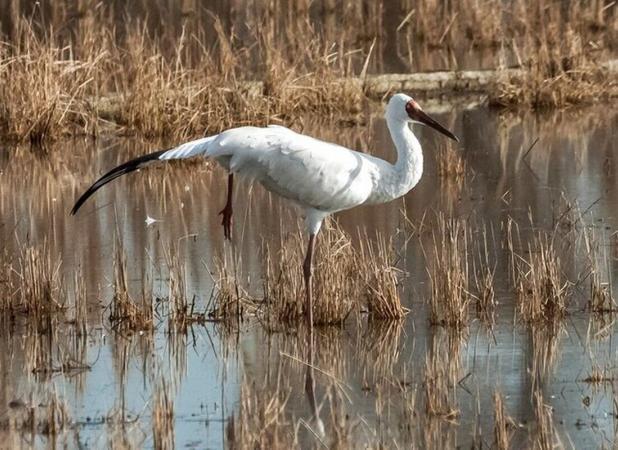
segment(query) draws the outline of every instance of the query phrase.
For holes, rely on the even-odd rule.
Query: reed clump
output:
[[[354,250],[349,236],[338,227],[325,224],[316,244],[312,282],[314,299],[313,323],[320,325],[340,324],[348,317],[361,293]],[[266,270],[263,283],[264,294],[269,322],[280,323],[292,323],[300,321],[304,317],[305,299],[305,289],[302,262],[305,256],[303,233],[297,232],[289,235],[282,243],[276,258],[271,258],[269,248],[265,249],[265,260]]]
[[[504,398],[502,394],[497,391],[494,395],[494,447],[500,450],[507,450],[511,448],[510,444],[514,431],[515,424],[512,418],[507,414],[504,402]]]
[[[168,304],[170,329],[185,330],[191,325],[195,323],[203,323],[205,318],[204,313],[196,310],[195,296],[189,301],[186,283],[186,268],[179,253],[178,249],[171,246],[165,251],[165,257],[169,278]]]
[[[243,283],[239,278],[241,263],[240,258],[230,262],[228,257],[222,258],[215,258],[214,266],[214,288],[207,306],[207,314],[210,319],[218,321],[229,321],[230,319],[241,320],[248,311],[254,313],[258,306],[256,300],[248,292],[245,288]]]
[[[618,30],[618,20],[613,7],[604,7],[603,2],[593,2],[573,1],[566,6],[546,1],[537,2],[534,6],[521,2],[513,2],[522,16],[516,26],[521,34],[519,39],[513,41],[508,46],[516,55],[519,65],[524,69],[523,74],[515,77],[503,77],[489,94],[490,103],[503,106],[514,105],[524,105],[536,108],[559,107],[582,103],[589,103],[618,96],[618,81],[601,63],[610,55]]]
[[[89,87],[93,82],[94,72],[102,70],[101,63],[106,53],[104,48],[97,48],[84,59],[77,58],[70,47],[66,47],[55,41],[52,29],[42,36],[37,35],[31,22],[23,19],[16,23],[16,38],[13,42],[0,44],[0,134],[5,138],[19,141],[24,140],[37,143],[66,134],[93,134],[96,118],[88,101]]]
[[[22,316],[34,321],[42,326],[50,316],[65,309],[65,298],[61,273],[61,260],[54,257],[46,241],[41,244],[22,246],[16,260],[10,260],[6,256],[2,261],[0,280],[3,295],[0,301],[0,309],[6,317]]]
[[[122,332],[128,332],[150,330],[154,327],[154,310],[152,302],[152,296],[143,295],[140,301],[136,302],[129,293],[129,288],[127,274],[127,269],[126,256],[121,242],[117,240],[114,251],[113,270],[114,277],[113,282],[113,288],[114,292],[110,307],[109,320],[114,330]]]
[[[518,310],[523,320],[530,323],[554,323],[561,320],[567,313],[567,302],[570,284],[563,274],[560,259],[556,251],[554,241],[551,237],[543,233],[537,233],[529,244],[527,250],[527,255],[519,255],[516,259],[516,286]]]
[[[335,222],[328,221],[324,226],[317,240],[312,281],[314,300],[313,322],[324,325],[341,324],[355,308],[360,308],[361,302],[366,303],[370,316],[375,319],[396,320],[404,317],[406,310],[401,304],[397,289],[398,283],[397,277],[399,272],[393,265],[392,245],[379,235],[376,241],[365,239],[356,250],[353,245],[350,236]],[[302,262],[305,257],[305,247],[303,235],[300,231],[288,236],[282,243],[276,258],[271,257],[269,249],[265,249],[265,262],[266,270],[263,282],[264,296],[268,317],[276,323],[298,322],[304,316],[305,300],[305,289]]]
[[[439,177],[446,180],[457,182],[461,182],[466,172],[466,161],[457,151],[453,149],[451,145],[439,146],[437,157],[437,172]]]
[[[583,232],[583,239],[589,265],[589,283],[590,289],[588,303],[588,309],[595,314],[612,314],[618,311],[618,306],[613,296],[612,287],[612,279],[606,253],[602,257],[599,255],[601,248],[593,228],[586,228]],[[605,267],[600,267],[600,260],[604,263]],[[608,273],[604,281],[603,272]]]
[[[447,219],[441,213],[437,219],[437,227],[433,234],[433,246],[430,250],[431,254],[428,265],[428,269],[431,285],[430,308],[430,319],[432,323],[460,329],[467,325],[469,308],[472,298],[470,294],[468,257],[469,253],[469,235],[465,222],[457,219]]]
[[[363,293],[364,300],[371,318],[376,319],[396,320],[401,319],[407,314],[408,310],[401,303],[398,288],[401,271],[394,267],[395,255],[392,240],[387,241],[383,235],[378,234],[375,240],[370,240],[367,236],[361,237],[357,253],[358,273],[364,278]]]

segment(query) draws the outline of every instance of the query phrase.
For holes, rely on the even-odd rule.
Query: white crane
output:
[[[424,124],[457,141],[457,137],[425,113],[410,96],[400,93],[392,96],[386,108],[385,118],[398,155],[395,165],[375,157],[297,133],[287,128],[273,125],[264,128],[244,127],[227,130],[219,134],[192,141],[171,149],[159,151],[131,160],[113,169],[98,180],[78,199],[70,214],[75,214],[86,200],[97,190],[117,177],[144,167],[154,162],[197,157],[213,158],[229,172],[226,204],[221,213],[225,239],[231,239],[233,179],[235,173],[246,180],[259,182],[268,190],[292,201],[303,209],[309,241],[303,268],[306,290],[306,319],[310,330],[312,326],[312,291],[311,287],[312,261],[316,237],[323,221],[330,214],[364,204],[374,204],[388,202],[406,194],[419,182],[423,169],[423,157],[421,145],[409,126],[410,122]]]

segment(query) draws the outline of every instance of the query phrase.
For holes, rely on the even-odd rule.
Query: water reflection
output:
[[[439,137],[419,129],[426,154],[426,172],[419,186],[402,200],[374,207],[364,207],[338,215],[340,223],[356,240],[379,233],[393,237],[402,277],[401,300],[411,311],[403,322],[381,323],[353,313],[344,326],[272,333],[250,319],[227,327],[211,321],[179,333],[167,327],[166,316],[153,331],[116,334],[109,327],[107,305],[112,295],[114,234],[124,237],[130,291],[139,298],[145,273],[152,273],[153,296],[163,299],[169,294],[165,249],[175,245],[185,264],[187,292],[203,310],[213,290],[213,257],[227,253],[241,261],[242,282],[251,294],[261,294],[262,242],[279,243],[281,234],[296,231],[296,213],[262,188],[238,188],[234,248],[224,245],[217,213],[225,201],[225,176],[221,170],[195,164],[159,168],[122,179],[101,190],[76,218],[66,215],[79,191],[100,173],[131,156],[147,152],[154,144],[129,139],[77,140],[51,148],[45,157],[28,148],[0,149],[0,236],[9,254],[17,254],[19,243],[48,241],[54,253],[61,256],[63,275],[70,285],[78,264],[83,270],[87,302],[87,337],[71,321],[59,320],[41,334],[19,320],[0,331],[0,433],[12,442],[33,440],[38,447],[52,441],[100,446],[109,443],[151,447],[157,405],[165,405],[165,391],[174,408],[173,437],[177,446],[220,447],[230,438],[230,430],[241,426],[245,386],[254,384],[262,399],[273,400],[281,427],[268,434],[304,447],[348,443],[410,447],[467,446],[492,441],[494,392],[503,392],[506,411],[518,425],[513,438],[514,446],[526,445],[538,422],[533,393],[540,391],[563,442],[608,447],[613,439],[612,391],[595,389],[584,380],[599,362],[615,360],[615,322],[606,316],[596,321],[586,310],[588,291],[583,282],[575,287],[568,302],[571,313],[555,333],[521,324],[516,312],[506,225],[510,218],[521,226],[514,247],[521,256],[539,229],[554,233],[567,278],[576,281],[590,263],[577,241],[584,223],[595,230],[608,255],[606,281],[615,280],[616,267],[611,238],[618,227],[615,141],[618,117],[604,109],[560,112],[549,116],[498,114],[484,108],[455,108],[440,118],[463,137],[460,153],[467,166],[462,184],[451,192],[437,174]],[[423,248],[429,248],[438,211],[457,217],[475,217],[475,239],[481,239],[480,226],[487,230],[490,259],[495,266],[495,322],[491,330],[471,318],[467,332],[460,336],[428,323],[429,282]],[[363,126],[345,128],[304,120],[304,132],[368,151],[392,161],[395,157],[381,116],[369,113]],[[63,401],[74,426],[55,436],[8,426],[36,405],[50,406],[53,392]],[[568,227],[558,226],[567,204],[579,204],[585,215]]]

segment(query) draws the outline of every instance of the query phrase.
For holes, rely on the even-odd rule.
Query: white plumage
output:
[[[103,185],[119,176],[145,166],[151,162],[190,158],[200,156],[214,159],[230,173],[228,189],[228,201],[222,213],[225,236],[230,237],[232,207],[233,175],[237,175],[244,180],[258,182],[270,191],[290,200],[302,208],[305,214],[307,231],[310,237],[307,255],[304,266],[307,286],[307,317],[311,325],[311,268],[314,240],[325,217],[335,212],[352,208],[359,205],[387,202],[403,195],[415,186],[421,178],[423,167],[423,157],[420,143],[410,129],[409,123],[413,122],[425,124],[456,140],[454,135],[428,116],[411,97],[404,94],[396,94],[389,100],[385,115],[388,127],[398,154],[397,162],[392,164],[375,157],[297,133],[287,128],[273,125],[264,128],[246,127],[231,129],[216,135],[189,142],[169,150],[152,153],[128,162],[112,170],[96,182],[78,200],[72,212],[76,212],[89,196]]]

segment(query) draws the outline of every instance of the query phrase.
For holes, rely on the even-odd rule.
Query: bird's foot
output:
[[[224,229],[224,238],[231,241],[231,232],[232,216],[233,212],[232,205],[228,203],[219,213],[219,215],[223,215],[221,223]]]

